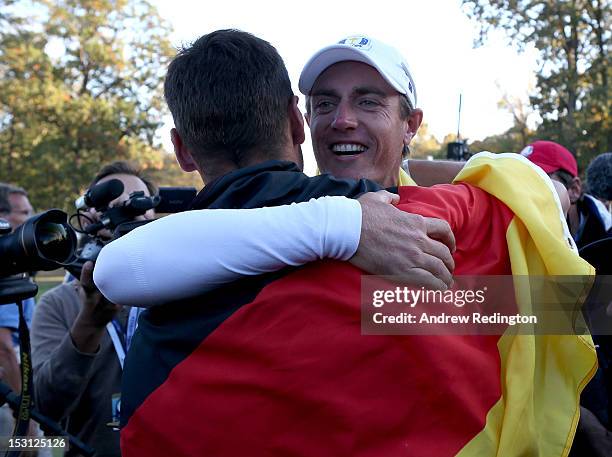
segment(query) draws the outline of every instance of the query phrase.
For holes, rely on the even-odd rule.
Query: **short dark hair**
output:
[[[612,200],[612,152],[608,152],[599,155],[592,160],[586,171],[586,177],[588,189],[588,192],[594,196],[606,200]]]
[[[131,175],[137,177],[143,181],[152,196],[158,193],[158,187],[148,179],[138,167],[131,163],[126,161],[115,161],[102,167],[90,183],[89,188],[93,187],[97,183],[104,178],[110,175],[117,174],[122,174]]]
[[[191,46],[181,49],[169,66],[164,86],[165,98],[173,117],[176,128],[182,140],[190,150],[198,164],[204,168],[209,161],[228,161],[240,167],[247,166],[255,153],[265,153],[268,158],[277,158],[282,153],[288,116],[288,107],[293,94],[288,73],[281,57],[271,44],[246,32],[235,30],[219,30],[200,37]]]
[[[10,194],[18,194],[23,196],[28,197],[27,193],[23,188],[5,183],[0,182],[0,213],[10,213],[12,210],[9,198]]]

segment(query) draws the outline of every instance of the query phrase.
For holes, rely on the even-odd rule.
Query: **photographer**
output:
[[[32,355],[34,370],[34,385],[38,407],[42,413],[54,419],[63,421],[67,431],[77,436],[97,450],[96,456],[120,456],[119,433],[115,430],[120,401],[122,366],[135,326],[137,310],[115,305],[104,299],[92,282],[93,262],[85,262],[79,280],[57,286],[42,296],[34,314],[32,329]],[[102,168],[89,187],[118,178],[123,184],[125,192],[109,204],[111,208],[125,202],[132,192],[141,191],[148,196],[156,193],[156,188],[140,175],[139,171],[126,162],[115,162]],[[88,213],[91,224],[97,222],[100,216],[92,210]],[[150,210],[135,219],[151,219],[155,214]],[[96,234],[105,238],[111,238],[109,230],[101,230]]]
[[[17,392],[21,390],[20,372],[16,349],[19,343],[17,331],[19,319],[18,309],[16,304],[0,305],[0,378],[10,386],[13,391]],[[8,221],[13,231],[27,220],[34,213],[28,198],[27,192],[21,188],[0,182],[0,217]],[[0,411],[0,436],[9,436],[12,432],[14,421],[10,410],[6,404]],[[23,302],[25,319],[29,326],[31,321],[34,305],[34,298],[29,298]]]

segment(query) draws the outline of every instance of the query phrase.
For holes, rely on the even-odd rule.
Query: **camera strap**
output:
[[[120,365],[123,370],[125,355],[126,357],[126,351],[124,347],[124,344],[116,327],[117,324],[113,321],[110,321],[106,326],[108,332],[112,342],[120,364]]]
[[[129,351],[132,339],[137,328],[138,324],[138,319],[140,315],[144,308],[135,307],[131,307],[128,317],[127,328],[126,340],[127,350]]]
[[[27,435],[29,426],[30,414],[32,403],[32,374],[31,353],[29,331],[24,314],[22,301],[18,301],[17,304],[19,312],[19,329],[21,384],[22,385],[19,409],[16,419],[13,435],[22,437]]]
[[[143,309],[136,307],[131,307],[128,315],[127,324],[127,328],[125,333],[120,323],[115,319],[114,319],[106,325],[107,330],[111,339],[121,367],[123,369],[126,353],[130,346],[132,338],[136,330],[138,318]]]

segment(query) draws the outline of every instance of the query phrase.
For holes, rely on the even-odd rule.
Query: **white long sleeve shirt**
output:
[[[344,197],[328,196],[302,203],[266,208],[232,210],[228,209],[196,210],[170,215],[138,228],[105,246],[99,254],[94,271],[94,282],[106,298],[117,304],[147,307],[204,293],[243,277],[276,271],[286,266],[297,266],[324,258],[348,260],[356,253],[360,238],[362,216],[360,202]]]

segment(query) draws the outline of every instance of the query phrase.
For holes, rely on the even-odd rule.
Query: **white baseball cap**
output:
[[[313,55],[303,68],[298,85],[300,91],[305,95],[309,95],[316,80],[322,72],[335,63],[346,61],[356,61],[365,63],[375,68],[388,83],[400,93],[405,95],[408,99],[412,108],[416,107],[417,98],[415,84],[406,61],[396,49],[378,40],[365,36],[356,35],[342,39],[336,44],[325,47]]]

